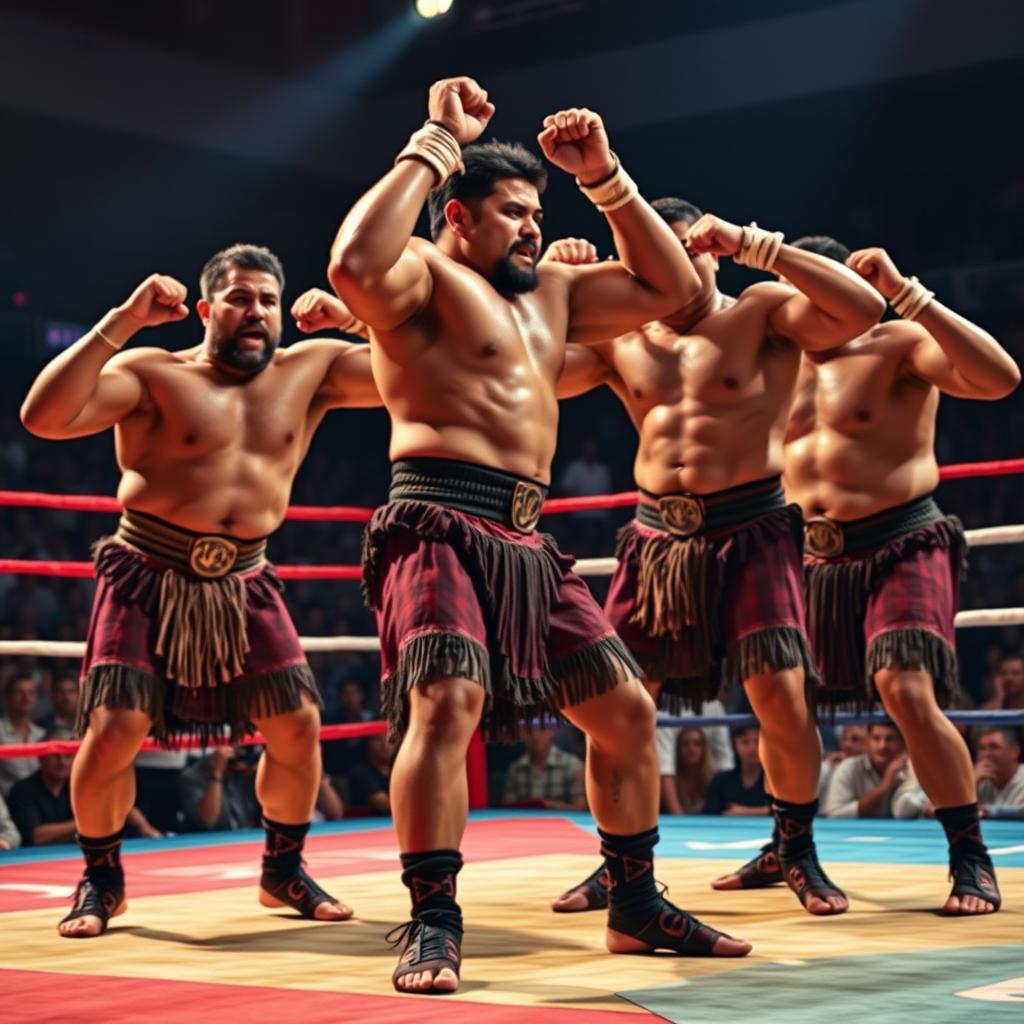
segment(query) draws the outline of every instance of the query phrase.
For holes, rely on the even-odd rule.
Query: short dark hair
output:
[[[285,276],[280,259],[266,247],[241,243],[237,243],[213,255],[203,267],[200,278],[200,288],[202,297],[207,299],[220,286],[230,267],[267,272],[276,278],[281,291],[284,292]]]
[[[74,730],[66,726],[53,726],[44,737],[46,741],[71,741],[77,738]]]
[[[23,681],[28,680],[35,688],[37,685],[35,678],[29,672],[17,672],[8,678],[4,686],[4,695],[6,699],[12,695],[17,684]]]
[[[751,732],[759,732],[759,725],[752,725],[738,726],[733,728],[731,732],[732,738],[734,742],[739,738]]]
[[[431,237],[436,240],[445,227],[445,207],[452,198],[461,201],[486,198],[492,194],[498,181],[512,178],[525,179],[543,194],[547,184],[547,170],[541,160],[519,143],[493,141],[467,146],[462,152],[464,170],[451,176],[439,187],[430,192],[428,199]]]
[[[803,236],[789,244],[793,247],[820,255],[841,263],[845,264],[851,253],[850,249],[832,237],[824,235]]]
[[[695,205],[683,199],[672,197],[665,197],[654,200],[651,204],[652,208],[669,224],[684,222],[688,224],[693,224],[703,216],[703,212]]]
[[[1008,746],[1020,746],[1020,738],[1015,729],[1004,726],[988,726],[981,728],[978,738],[980,739],[989,734],[997,733],[1001,735]]]

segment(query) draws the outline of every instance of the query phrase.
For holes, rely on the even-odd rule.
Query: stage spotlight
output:
[[[452,6],[454,0],[415,0],[415,10],[423,19],[432,19],[446,14]]]

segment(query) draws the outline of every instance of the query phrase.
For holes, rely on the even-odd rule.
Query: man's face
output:
[[[555,734],[555,730],[551,728],[536,728],[523,739],[528,752],[532,755],[541,755],[546,756],[552,748]]]
[[[865,727],[860,725],[847,725],[842,727],[840,742],[840,749],[845,757],[855,756],[864,752],[867,744],[867,731]]]
[[[55,712],[63,717],[73,716],[77,710],[79,691],[78,681],[71,677],[64,677],[57,680],[54,686],[52,701]]]
[[[50,785],[64,785],[70,778],[73,755],[48,755],[40,758],[40,769],[44,780]]]
[[[19,679],[13,684],[8,701],[8,709],[11,716],[16,718],[27,717],[32,717],[38,702],[37,688],[33,679]]]
[[[999,664],[997,673],[1001,681],[1004,694],[1015,696],[1024,693],[1024,659],[1014,657],[1012,658],[1004,658]]]
[[[347,713],[354,714],[358,714],[364,709],[365,701],[362,688],[357,682],[348,682],[342,685],[340,696],[340,701],[343,708]]]
[[[886,726],[872,726],[869,730],[867,736],[867,749],[870,761],[877,771],[882,771],[891,762],[905,753],[905,747],[899,733],[893,728]]]
[[[503,179],[496,184],[495,190],[490,196],[461,205],[465,215],[462,234],[469,246],[468,256],[475,267],[503,294],[527,292],[538,286],[536,267],[541,251],[541,225],[543,214],[537,188],[523,179]]]
[[[735,745],[738,758],[743,767],[753,767],[760,764],[758,747],[759,733],[757,729],[749,729],[736,736]]]
[[[690,259],[700,279],[701,285],[701,294],[716,287],[718,264],[718,257],[706,253],[698,255],[690,255]],[[668,226],[683,244],[692,225],[685,221],[677,221]]]
[[[233,371],[256,375],[269,364],[280,341],[281,325],[280,287],[276,278],[268,272],[230,266],[217,288],[207,300],[199,300],[198,309],[207,330],[211,355],[214,362]]]
[[[1019,758],[1020,750],[1018,746],[1009,744],[1001,732],[990,732],[982,735],[978,744],[978,758],[979,762],[991,765],[997,777],[1001,778],[1011,776],[1016,769]]]

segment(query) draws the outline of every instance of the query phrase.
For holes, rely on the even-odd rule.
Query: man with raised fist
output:
[[[618,564],[604,609],[644,671],[649,688],[672,708],[714,699],[726,678],[741,680],[760,725],[759,749],[779,841],[721,887],[754,887],[786,880],[808,912],[821,915],[845,912],[848,902],[819,864],[812,836],[822,752],[808,692],[817,682],[805,632],[800,509],[786,503],[781,484],[784,432],[803,350],[831,349],[875,324],[885,306],[855,273],[826,259],[785,245],[782,234],[729,223],[676,198],[653,203],[696,268],[702,287],[689,303],[637,329],[573,351],[559,393],[565,395],[607,382],[625,406],[640,436],[634,477],[641,492],[635,519],[619,533]],[[750,285],[735,299],[718,291],[716,278],[719,259],[727,256],[746,266],[786,276],[787,282],[765,281]],[[605,875],[599,870],[554,901],[556,912],[586,911],[603,905],[607,898]],[[550,259],[592,259],[595,255],[573,239]]]
[[[804,354],[785,441],[785,485],[787,496],[801,505],[805,518],[808,626],[826,697],[833,704],[867,704],[876,694],[904,737],[915,773],[948,839],[952,888],[942,910],[947,914],[968,915],[998,911],[1001,901],[992,863],[982,839],[972,763],[966,742],[939,707],[958,695],[954,621],[967,547],[959,519],[943,515],[932,496],[940,478],[935,452],[935,426],[940,394],[991,401],[1008,395],[1021,380],[1014,360],[989,333],[944,305],[914,277],[904,277],[884,248],[868,248],[853,253],[834,239],[817,235],[794,244],[847,265],[889,302],[900,319],[884,322],[842,346]]]
[[[122,476],[117,495],[124,509],[116,533],[95,547],[97,587],[83,666],[79,721],[85,739],[74,761],[70,787],[78,839],[87,864],[70,914],[59,924],[60,935],[76,938],[98,936],[126,906],[120,851],[125,819],[135,799],[134,758],[148,733],[165,740],[192,733],[218,743],[227,725],[234,739],[257,727],[267,739],[255,782],[268,836],[258,899],[265,906],[289,905],[311,919],[342,920],[353,912],[321,889],[303,870],[301,855],[320,781],[319,693],[281,595],[281,582],[265,559],[266,538],[284,519],[292,482],[319,422],[331,407],[379,405],[366,345],[316,338],[280,350],[283,273],[279,259],[262,246],[236,245],[213,256],[203,269],[197,311],[205,331],[201,343],[181,351],[146,346],[121,350],[137,332],[189,317],[186,286],[166,275],[152,274],[80,339],[43,368],[22,406],[22,421],[31,432],[49,439],[77,438],[113,428]],[[336,322],[354,320],[335,299],[331,310]]]
[[[454,991],[459,982],[462,918],[455,891],[467,811],[466,750],[480,721],[490,735],[511,734],[532,719],[562,712],[590,737],[586,790],[599,826],[606,866],[614,882],[606,940],[613,953],[668,949],[686,955],[744,955],[750,947],[706,927],[659,896],[653,878],[658,792],[653,703],[638,680],[635,663],[566,557],[536,528],[550,475],[557,434],[556,386],[570,337],[585,344],[690,304],[700,284],[678,240],[646,202],[611,150],[601,117],[586,109],[563,110],[546,118],[537,140],[549,161],[577,178],[580,190],[608,216],[620,261],[594,266],[538,265],[546,169],[520,145],[494,142],[474,145],[495,114],[486,92],[469,77],[440,80],[429,89],[429,119],[399,154],[394,167],[356,203],[341,225],[332,252],[328,278],[349,309],[368,325],[373,373],[392,421],[392,481],[388,504],[376,511],[364,538],[364,588],[377,614],[382,648],[383,707],[402,742],[392,774],[392,806],[413,913],[396,941],[406,943],[393,980],[398,991]],[[432,242],[412,237],[417,220],[429,200]]]

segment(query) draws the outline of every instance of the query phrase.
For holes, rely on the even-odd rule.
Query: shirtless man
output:
[[[634,474],[641,494],[635,519],[619,534],[617,567],[604,610],[643,668],[649,687],[672,707],[715,698],[725,677],[741,680],[761,725],[759,747],[780,842],[768,861],[750,866],[747,874],[787,882],[812,915],[845,912],[847,899],[826,877],[817,859],[812,834],[821,764],[821,745],[806,690],[817,682],[805,635],[799,509],[785,503],[780,480],[785,426],[803,350],[831,348],[866,330],[882,313],[885,305],[852,271],[782,243],[782,237],[753,227],[741,228],[674,198],[653,203],[690,254],[703,286],[691,303],[641,328],[574,354],[560,393],[591,383],[607,382],[625,406],[640,436]],[[735,300],[717,291],[717,260],[722,256],[788,277],[789,284],[766,281],[749,286]],[[555,911],[581,911],[604,905],[606,881],[599,870],[555,901]]]
[[[258,898],[265,907],[291,906],[310,919],[342,920],[353,912],[327,894],[302,870],[301,855],[320,781],[319,692],[282,599],[280,582],[264,558],[266,537],[282,523],[292,482],[315,430],[328,408],[379,405],[366,346],[320,338],[279,349],[283,271],[275,255],[260,247],[237,245],[212,257],[202,272],[197,312],[206,330],[201,344],[186,349],[122,348],[139,330],[187,318],[185,285],[155,273],[39,374],[21,409],[26,428],[48,439],[77,438],[112,428],[122,475],[117,496],[124,509],[116,534],[99,542],[95,550],[97,587],[83,667],[79,725],[85,736],[72,770],[71,790],[78,840],[87,865],[71,911],[58,927],[62,937],[98,936],[126,906],[120,851],[124,822],[136,796],[133,760],[148,733],[167,740],[189,732],[217,740],[225,723],[235,738],[255,726],[267,737],[256,780],[267,839]],[[308,324],[325,303],[299,301]],[[345,319],[339,300],[333,300],[334,320]]]
[[[544,166],[519,145],[497,143],[461,148],[479,138],[495,111],[484,90],[468,77],[437,81],[429,93],[430,122],[415,133],[393,167],[346,215],[333,249],[328,276],[348,307],[369,325],[374,374],[392,421],[390,499],[369,524],[364,543],[364,587],[377,616],[382,648],[383,710],[404,738],[392,774],[392,808],[413,909],[393,984],[400,991],[453,991],[459,982],[462,917],[455,896],[468,805],[464,761],[469,740],[482,719],[489,733],[513,733],[519,722],[560,710],[589,735],[587,787],[613,884],[606,941],[610,952],[669,950],[688,955],[745,955],[751,947],[702,925],[660,897],[652,878],[658,792],[653,703],[638,680],[633,660],[564,556],[536,529],[558,433],[555,385],[564,362],[567,336],[586,342],[612,329],[620,331],[691,302],[699,283],[682,248],[617,164],[598,114],[582,109],[548,116],[538,141],[551,163],[577,176],[588,196],[606,212],[622,262],[582,268],[536,264],[540,247]],[[411,237],[429,195],[433,242]]]
[[[940,479],[934,447],[939,394],[991,401],[1009,395],[1021,380],[1015,362],[991,335],[940,303],[915,278],[905,279],[884,249],[872,248],[852,253],[833,239],[819,237],[798,241],[797,246],[844,262],[883,295],[904,318],[883,323],[843,346],[805,353],[786,437],[784,482],[787,496],[802,507],[805,517],[809,633],[829,701],[867,703],[875,692],[905,738],[915,772],[949,840],[952,891],[943,908],[949,915],[998,911],[1001,902],[992,864],[982,840],[971,758],[964,738],[940,710],[940,703],[955,697],[958,688],[954,620],[966,546],[960,521],[942,514],[931,496]]]

